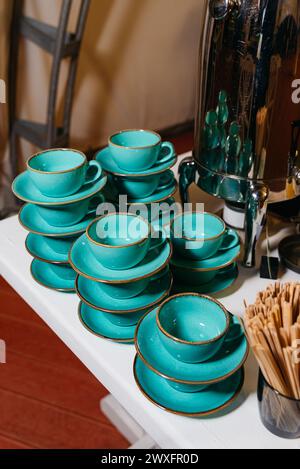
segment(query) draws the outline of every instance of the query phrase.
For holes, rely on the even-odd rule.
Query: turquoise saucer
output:
[[[55,264],[61,264],[63,263],[68,264],[68,253],[73,243],[76,239],[76,237],[64,238],[52,238],[40,235],[37,235],[33,233],[28,233],[25,243],[25,246],[30,255],[38,259],[43,261],[48,262]]]
[[[154,373],[148,368],[138,356],[136,355],[133,368],[135,381],[140,390],[152,403],[169,412],[181,415],[195,417],[204,417],[222,410],[231,405],[238,396],[242,388],[244,381],[244,372],[243,368],[224,381],[210,386],[202,391],[192,393],[179,391],[170,386],[164,378]]]
[[[98,152],[95,157],[95,160],[99,162],[102,168],[106,171],[116,176],[137,177],[142,177],[152,175],[159,174],[174,166],[177,160],[177,156],[175,155],[171,156],[169,161],[162,163],[158,163],[146,171],[132,173],[124,170],[120,169],[114,161],[110,153],[109,147],[106,147]]]
[[[89,246],[86,234],[84,234],[75,241],[69,254],[69,261],[73,268],[81,275],[91,280],[107,283],[127,283],[127,282],[149,277],[163,269],[168,263],[172,254],[171,242],[167,241],[157,248],[151,250],[142,262],[141,262],[136,266],[127,270],[115,270],[109,269],[101,265],[95,258]],[[151,242],[157,242],[157,239],[152,239]]]
[[[85,328],[91,332],[99,337],[107,339],[115,342],[126,343],[133,343],[134,339],[134,335],[136,326],[130,326],[124,327],[118,326],[112,323],[102,314],[98,311],[85,304],[80,302],[78,310],[79,318]]]
[[[34,259],[31,264],[31,273],[34,279],[41,285],[50,289],[57,290],[63,292],[75,292],[75,283],[76,273],[69,266],[52,264],[41,261],[37,259]]]
[[[232,323],[227,337],[220,351],[213,358],[206,362],[193,364],[189,364],[178,360],[168,353],[160,341],[157,329],[156,319],[157,307],[142,318],[137,327],[135,341],[136,349],[140,357],[153,372],[160,374],[164,377],[177,382],[189,384],[200,384],[198,385],[211,384],[226,379],[242,367],[248,355],[248,344],[237,318],[232,316]]]
[[[191,271],[197,271],[218,270],[224,268],[229,265],[233,263],[238,257],[240,253],[240,245],[224,251],[219,251],[212,257],[207,259],[199,260],[195,260],[189,259],[185,257],[181,257],[175,254],[172,256],[171,264],[177,267]]]
[[[96,216],[96,212],[88,215],[81,221],[75,225],[64,227],[55,227],[47,223],[38,213],[36,205],[32,204],[25,204],[21,209],[19,213],[19,221],[22,226],[28,231],[35,234],[40,235],[51,237],[70,237],[78,235],[84,232],[89,224],[94,220]]]
[[[108,312],[116,312],[129,311],[133,312],[142,309],[151,307],[161,301],[169,294],[172,284],[172,276],[169,270],[161,278],[151,281],[145,291],[138,296],[128,299],[116,299],[112,298],[103,291],[103,288],[101,283],[93,281],[79,275],[76,280],[75,284],[77,293],[81,300],[93,308]]]
[[[232,263],[229,267],[219,270],[215,278],[209,282],[204,284],[194,285],[189,284],[191,283],[183,284],[181,280],[180,282],[176,282],[176,268],[173,267],[175,280],[172,291],[175,293],[192,292],[202,294],[212,294],[219,293],[227,289],[234,283],[238,276],[238,267],[236,263]]]
[[[12,185],[12,189],[16,197],[26,202],[42,205],[53,206],[64,205],[75,202],[78,202],[96,194],[106,185],[107,180],[107,176],[103,175],[98,181],[88,186],[84,186],[76,193],[65,197],[55,198],[43,195],[33,184],[28,171],[25,171],[18,176],[14,181]]]

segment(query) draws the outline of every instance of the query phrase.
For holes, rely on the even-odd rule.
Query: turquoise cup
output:
[[[71,149],[49,149],[36,154],[30,157],[27,161],[27,167],[32,181],[39,191],[44,195],[50,197],[64,197],[76,193],[82,186],[94,183],[100,178],[102,171],[100,164],[94,160],[87,162],[86,156],[82,152]]]
[[[170,173],[167,171],[164,173],[140,177],[123,177],[115,176],[114,181],[116,185],[119,192],[127,195],[131,198],[138,199],[152,195],[156,190],[164,190],[174,185],[174,180],[166,176]]]
[[[199,212],[189,212],[181,214],[174,218],[171,225],[170,233],[174,249],[174,251],[185,257],[185,256],[191,259],[200,260],[212,257],[220,250],[227,250],[236,246],[239,244],[239,238],[235,230],[227,229],[222,219],[215,214]]]
[[[174,156],[175,152],[173,144],[169,142],[162,142],[160,135],[153,131],[140,129],[142,130],[126,130],[118,132],[109,137],[108,142],[111,154],[117,166],[122,169],[129,172],[139,172],[148,169],[158,163],[163,163],[168,161]]]
[[[93,221],[88,227],[86,231],[89,245],[96,259],[104,266],[110,269],[119,270],[129,269],[133,267],[143,260],[149,251],[151,239],[151,228],[148,222],[144,218],[128,213],[113,213],[103,216]]]
[[[224,307],[216,300],[204,295],[189,293],[172,296],[164,301],[158,309],[156,319],[159,337],[163,345],[170,354],[175,358],[183,362],[190,363],[199,363],[207,361],[211,358],[220,350],[230,326],[230,318],[228,313]]]
[[[98,194],[77,202],[70,203],[70,204],[47,207],[48,206],[37,206],[38,213],[48,224],[57,227],[65,227],[74,225],[78,223],[87,215],[91,214],[95,212],[99,204],[103,203],[105,200],[103,194]]]

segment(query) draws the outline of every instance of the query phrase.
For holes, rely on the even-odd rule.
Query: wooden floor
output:
[[[0,277],[0,338],[6,342],[7,354],[7,364],[0,364],[0,449],[35,448],[126,448],[128,443],[109,422],[99,410],[99,400],[107,394],[106,390],[18,295],[11,288],[4,280]],[[173,139],[178,153],[189,150],[192,145],[192,133]]]

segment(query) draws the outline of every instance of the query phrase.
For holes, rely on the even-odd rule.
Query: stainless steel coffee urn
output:
[[[245,210],[245,252],[244,265],[251,267],[255,265],[255,247],[265,222],[268,204],[295,198],[300,192],[300,176],[298,152],[300,135],[300,0],[206,0],[206,15],[203,21],[199,55],[199,77],[197,91],[194,152],[192,158],[185,159],[180,166],[180,190],[183,203],[188,201],[188,185],[195,181],[201,189],[228,202],[235,204]]]

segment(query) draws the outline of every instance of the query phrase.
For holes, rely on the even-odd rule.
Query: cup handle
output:
[[[159,238],[151,238],[152,241],[150,246],[148,252],[152,251],[154,249],[161,248],[159,247],[163,246],[166,241],[166,235],[164,229],[160,229],[156,231],[161,234],[160,235]]]
[[[102,168],[100,164],[96,161],[94,160],[92,160],[88,162],[86,175],[86,179],[83,185],[83,186],[91,184],[96,182],[100,177],[102,173]],[[94,168],[96,168],[96,173],[94,169]]]
[[[240,241],[239,237],[236,231],[232,229],[226,229],[226,232],[221,246],[219,249],[220,251],[224,251],[232,248],[238,245]]]
[[[158,161],[160,164],[168,162],[175,154],[175,149],[174,145],[170,142],[166,141],[167,142],[162,142],[161,147],[161,151],[159,156]],[[165,149],[166,149],[166,151],[162,151]]]
[[[95,212],[99,204],[105,202],[105,197],[100,193],[91,198],[89,202],[89,206],[87,214],[89,215]]]
[[[163,190],[168,188],[171,187],[174,182],[173,172],[168,171],[161,176],[158,188],[157,190]],[[162,184],[161,182],[162,180]]]

